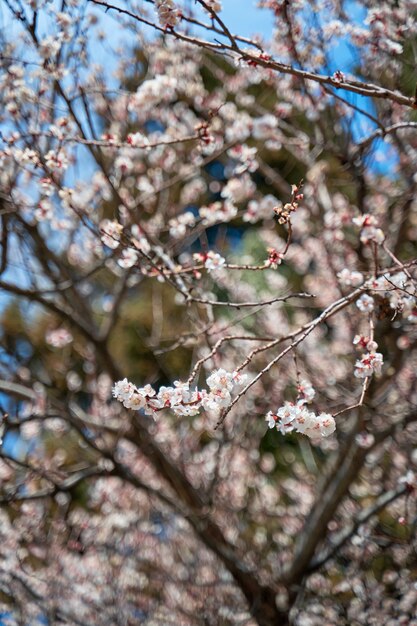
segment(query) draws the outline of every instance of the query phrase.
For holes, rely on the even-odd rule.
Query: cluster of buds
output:
[[[276,216],[279,224],[286,224],[290,222],[290,218],[291,214],[297,210],[299,203],[303,198],[303,194],[301,192],[302,185],[302,181],[297,185],[292,184],[291,189],[292,194],[290,202],[280,206],[275,207],[274,210]]]
[[[208,145],[214,142],[214,137],[210,134],[209,129],[209,123],[207,122],[201,122],[195,126],[195,130],[196,130],[201,141],[206,145]]]
[[[247,65],[251,67],[257,67],[260,63],[258,62],[263,61],[270,61],[272,57],[268,54],[261,52],[260,54],[259,52],[257,59],[252,58],[248,59],[244,59]],[[254,54],[254,52],[251,53]]]
[[[111,133],[103,133],[101,136],[101,140],[110,144],[116,144],[118,141],[118,137],[115,135]]]

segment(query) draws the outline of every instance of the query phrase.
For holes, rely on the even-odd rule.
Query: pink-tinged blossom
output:
[[[13,154],[16,161],[23,165],[29,165],[38,166],[40,163],[39,153],[34,150],[29,148],[25,148],[24,150],[16,149]]]
[[[125,408],[126,408],[138,411],[145,408],[147,403],[146,398],[143,394],[138,391],[134,391],[128,398],[123,401]]]
[[[136,248],[136,249],[145,254],[149,253],[151,249],[151,246],[147,238],[144,233],[136,223],[131,228],[131,233],[132,237],[131,242]]]
[[[200,411],[200,406],[197,404],[191,404],[187,405],[179,405],[174,408],[174,411],[177,416],[190,417],[198,415]]]
[[[54,185],[52,179],[48,177],[46,177],[40,179],[39,184],[40,189],[43,195],[48,197],[52,195],[54,191]]]
[[[369,279],[371,280],[366,281],[365,286],[369,289],[373,291],[385,291],[389,289],[389,285],[386,280],[384,276],[379,276],[381,277],[375,278],[376,277]]]
[[[195,224],[195,215],[190,211],[188,211],[176,217],[169,220],[169,232],[171,237],[178,238],[182,237],[187,233],[187,228],[192,228]]]
[[[171,387],[161,386],[158,391],[156,397],[152,401],[152,406],[158,408],[165,408],[173,406],[177,404],[181,401],[181,393],[177,388]]]
[[[372,340],[368,337],[361,335],[355,335],[355,336],[353,340],[353,345],[357,346],[359,348],[367,349],[369,353],[370,352],[376,352],[378,345],[374,340]]]
[[[377,223],[377,219],[372,215],[367,213],[362,215],[352,218],[352,222],[357,226],[362,227],[360,228],[371,226],[376,226],[378,222]]]
[[[303,434],[313,439],[330,436],[335,430],[336,426],[334,418],[331,414],[325,413],[316,414],[302,405],[286,402],[283,406],[279,408],[275,415],[270,411],[265,418],[268,423],[268,427],[272,428],[276,427],[281,434],[286,434],[294,431],[298,433]]]
[[[370,433],[363,432],[356,435],[355,440],[357,444],[360,448],[367,449],[371,447],[374,443],[375,441],[375,437]]]
[[[222,9],[222,3],[218,0],[205,0],[205,4],[206,4],[208,8],[215,12],[220,12]]]
[[[280,264],[282,263],[283,255],[283,254],[278,252],[273,248],[269,248],[268,251],[268,257],[265,262],[265,265],[271,268],[272,269],[277,269]]]
[[[123,230],[123,226],[114,220],[105,219],[100,222],[101,239],[104,244],[108,247],[112,249],[116,249],[120,244],[120,237]]]
[[[247,383],[248,376],[247,374],[243,374],[240,372],[236,371],[232,372],[232,378],[235,386],[242,386]]]
[[[336,424],[334,418],[331,414],[325,413],[321,413],[317,416],[317,420],[319,425],[320,434],[322,437],[326,437],[334,433],[336,429]]]
[[[220,391],[225,389],[229,391],[232,391],[234,383],[233,378],[233,374],[228,372],[221,368],[214,371],[207,379],[207,384],[212,392]]]
[[[268,424],[268,428],[273,429],[271,428],[275,428],[277,420],[278,420],[278,416],[272,413],[272,411],[269,411],[265,417],[265,421],[266,420]]]
[[[232,398],[231,393],[225,388],[219,388],[212,391],[203,398],[202,403],[205,409],[211,411],[218,412],[221,408],[225,408],[230,405]]]
[[[297,386],[297,391],[300,397],[299,404],[310,403],[313,399],[315,395],[315,391],[310,381],[304,379],[300,381],[300,382]]]
[[[53,205],[51,201],[45,198],[40,200],[34,214],[37,221],[40,222],[47,220],[51,220],[53,216]]]
[[[362,243],[367,244],[371,242],[376,242],[374,243],[380,244],[384,242],[385,236],[383,232],[380,228],[376,228],[372,226],[368,226],[361,229],[360,239]]]
[[[358,378],[365,378],[370,376],[374,374],[379,374],[381,371],[383,363],[383,354],[376,352],[370,352],[363,355],[360,359],[356,361],[354,375]]]
[[[123,175],[129,172],[133,169],[133,163],[132,159],[125,155],[120,155],[115,159],[114,163],[114,167],[115,171]]]
[[[69,162],[67,157],[65,153],[61,150],[57,151],[50,150],[45,156],[45,164],[48,169],[53,171],[56,170],[65,170],[68,166]]]
[[[228,222],[236,216],[238,212],[238,208],[233,203],[228,201],[222,202],[218,201],[207,206],[204,206],[199,209],[199,215],[202,220],[202,224],[205,226],[209,226],[217,223]]]
[[[220,254],[210,251],[206,253],[196,253],[192,256],[197,263],[203,263],[205,268],[210,272],[220,269],[225,265],[225,260]]]
[[[371,313],[374,309],[374,299],[370,296],[368,294],[364,294],[360,296],[360,298],[356,301],[356,305],[361,312],[367,313]]]
[[[157,10],[160,23],[163,27],[168,27],[173,28],[179,21],[181,16],[181,12],[173,1],[174,0],[156,0],[155,5]]]
[[[222,197],[234,203],[239,203],[251,197],[254,193],[256,189],[256,186],[249,175],[246,173],[237,179],[237,177],[231,178],[221,192]]]
[[[132,133],[127,136],[127,143],[133,147],[140,147],[145,148],[149,145],[149,141],[147,137],[141,133],[139,132],[135,132],[137,133]]]
[[[250,147],[245,144],[239,144],[229,149],[227,155],[240,163],[233,168],[233,175],[238,175],[243,173],[243,172],[247,171],[252,173],[258,169],[259,165],[256,159],[257,149],[256,147]]]
[[[57,348],[62,348],[69,344],[73,342],[73,336],[67,329],[63,328],[52,330],[47,331],[46,336],[46,342],[51,346]]]
[[[243,216],[243,220],[247,222],[254,223],[262,219],[272,219],[274,215],[274,207],[276,207],[279,202],[277,198],[270,193],[259,200],[253,200],[249,201],[246,211]]]
[[[363,215],[359,216],[352,219],[353,223],[361,228],[360,239],[362,243],[367,244],[374,242],[378,244],[384,243],[385,236],[382,230],[378,226],[378,222],[374,215],[368,214]]]
[[[136,389],[135,385],[133,383],[129,382],[127,378],[124,379],[115,383],[113,387],[112,393],[115,398],[120,402],[124,402],[130,399]]]
[[[226,129],[225,135],[227,142],[240,141],[245,141],[249,136],[251,132],[252,124],[252,118],[245,112],[238,112]]]
[[[40,41],[38,47],[38,51],[41,57],[45,59],[49,59],[57,55],[60,49],[62,44],[61,40],[51,35]]]
[[[283,434],[287,432],[291,432],[294,428],[292,424],[293,420],[299,415],[299,407],[289,402],[285,402],[285,404],[277,410],[276,415],[279,418],[276,425],[278,430]]]
[[[356,287],[360,285],[364,282],[364,277],[361,272],[345,268],[337,274],[338,281],[344,286],[351,286]]]
[[[157,393],[150,384],[139,389],[125,378],[113,385],[113,396],[123,404],[126,408],[134,410],[142,410],[146,413],[152,415],[165,409],[171,409],[177,416],[193,416],[198,414],[202,408],[217,413],[223,408],[229,406],[232,400],[232,393],[245,383],[247,376],[238,372],[228,372],[221,368],[213,372],[207,379],[208,390],[190,389],[189,382],[175,381],[173,386],[161,386]]]
[[[336,70],[332,76],[332,80],[337,83],[343,83],[346,79],[346,78],[343,72],[339,70]]]
[[[140,392],[145,396],[149,397],[150,398],[154,397],[156,394],[155,390],[153,388],[150,384],[148,384],[143,387],[140,388]]]
[[[207,253],[206,258],[204,264],[205,268],[210,272],[220,269],[224,266],[225,260],[222,256],[217,253],[211,251]]]

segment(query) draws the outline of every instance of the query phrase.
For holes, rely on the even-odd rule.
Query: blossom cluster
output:
[[[127,408],[138,411],[142,410],[147,414],[152,415],[164,409],[172,409],[177,416],[193,416],[199,414],[200,410],[204,409],[218,413],[222,408],[226,408],[232,402],[232,392],[236,391],[246,380],[246,376],[236,372],[230,373],[223,369],[217,369],[207,379],[208,389],[191,389],[188,382],[175,381],[172,387],[161,386],[157,392],[150,384],[138,388],[126,378],[115,383],[113,387],[113,396]]]
[[[342,269],[337,275],[337,277],[341,285],[347,287],[351,286],[356,287],[360,285],[364,282],[364,277],[362,273],[354,270],[350,270],[347,268]]]
[[[417,153],[413,122],[416,102],[405,83],[399,53],[416,38],[416,0],[366,1],[359,17],[349,18],[339,0],[256,0],[267,14],[272,38],[238,36],[229,11],[220,18],[221,0],[125,0],[122,10],[99,3],[68,0],[62,13],[48,0],[5,1],[6,23],[0,63],[1,262],[7,299],[3,307],[2,344],[8,365],[4,391],[12,382],[27,386],[31,402],[22,402],[12,424],[29,453],[18,466],[0,461],[0,496],[12,505],[14,518],[0,512],[3,535],[0,552],[9,569],[3,592],[15,600],[7,619],[36,623],[40,609],[63,597],[58,610],[74,622],[112,626],[114,619],[182,623],[187,616],[207,614],[214,623],[287,622],[315,626],[340,623],[407,624],[416,604],[412,546],[404,542],[416,513],[413,499],[390,500],[383,514],[393,538],[387,561],[374,574],[379,503],[404,474],[406,493],[415,487],[417,462],[416,385],[416,266],[415,262]],[[346,458],[345,438],[327,437],[335,431],[334,405],[348,429],[358,406],[353,399],[360,385],[363,419],[351,445],[363,449],[361,475],[331,472]],[[267,426],[250,419],[266,397],[269,428],[311,438],[332,455],[294,455],[292,439],[282,437],[278,447],[261,445]],[[143,425],[167,462],[159,464],[154,445],[142,446],[121,423],[123,405],[135,415],[172,416]],[[322,67],[338,41],[361,48],[351,72],[345,67],[324,78]],[[365,95],[378,125],[360,124],[362,113],[342,95],[352,87]],[[67,511],[71,487],[88,485],[84,507],[72,507],[53,524],[42,523],[57,506]],[[191,358],[209,370],[197,380],[198,366],[188,380],[160,380]],[[258,566],[246,575],[250,594],[244,594],[231,566],[242,553]],[[113,50],[106,36],[108,19],[122,27],[117,63],[102,52]],[[331,477],[341,498],[329,499],[323,516],[320,474]],[[154,383],[136,385],[113,372],[134,367]],[[72,413],[97,447],[93,456],[74,430]],[[313,385],[293,372],[291,354],[297,371],[307,372],[329,405],[317,405]],[[208,422],[222,421],[232,404],[236,411],[213,436],[207,436]],[[16,317],[18,300],[29,294],[34,313]],[[285,587],[303,578],[303,593],[296,598]],[[352,521],[356,530],[341,546],[337,538]],[[384,395],[384,418],[369,410]],[[37,583],[31,574],[33,558],[43,569]],[[377,511],[359,526],[364,505]],[[252,368],[251,382],[242,389],[245,367]],[[389,173],[377,165],[381,157],[394,165]],[[38,581],[54,577],[54,594]],[[189,507],[199,523],[189,532]],[[299,80],[300,67],[308,68],[310,80]],[[287,193],[292,176],[305,178]],[[390,375],[367,385],[384,368]],[[286,467],[279,477],[272,475],[283,459]],[[200,555],[178,564],[177,555]],[[72,408],[53,417],[62,403]],[[15,560],[24,539],[25,555]],[[31,460],[42,473],[34,477]],[[139,333],[140,348],[131,346]],[[385,463],[388,445],[392,463]]]
[[[283,406],[279,408],[275,414],[270,411],[266,416],[269,428],[275,428],[284,435],[293,431],[306,435],[311,438],[326,437],[332,434],[335,430],[336,426],[334,418],[331,414],[325,413],[317,414],[307,409],[305,405],[299,403],[285,402]]]
[[[361,228],[360,237],[361,243],[368,244],[372,242],[379,244],[383,243],[385,237],[384,233],[381,228],[378,228],[378,222],[375,216],[369,214],[365,214],[358,217],[353,218],[353,223]]]
[[[160,22],[162,26],[167,27],[173,28],[178,22],[181,17],[181,12],[172,0],[156,0],[156,8],[158,13],[158,17]]]
[[[403,270],[399,272],[391,275],[385,274],[367,281],[366,285],[371,291],[388,300],[390,308],[394,311],[401,312],[403,317],[409,322],[414,323],[417,321],[417,295],[414,284]]]
[[[378,352],[372,351],[364,354],[361,358],[356,361],[354,375],[358,378],[366,378],[374,374],[379,374],[381,371],[383,363],[383,355]]]
[[[286,401],[274,414],[272,411],[268,412],[265,418],[270,429],[275,428],[284,435],[294,431],[298,433],[304,434],[311,438],[326,437],[332,434],[335,430],[336,426],[335,421],[332,415],[327,413],[322,413],[316,414],[305,406],[312,401],[315,395],[315,391],[311,383],[306,380],[302,380],[297,384],[298,399],[296,403]]]

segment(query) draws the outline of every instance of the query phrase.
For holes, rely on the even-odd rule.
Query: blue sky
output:
[[[254,34],[260,34],[267,38],[271,35],[273,27],[273,18],[272,11],[256,8],[257,2],[250,0],[223,0],[223,10],[221,15],[225,22],[231,27],[232,31],[238,31],[240,35],[248,37]]]

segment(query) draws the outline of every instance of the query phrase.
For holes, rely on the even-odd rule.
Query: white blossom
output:
[[[368,294],[364,294],[356,301],[356,305],[361,312],[370,313],[374,310],[374,299],[370,296]]]
[[[376,228],[372,226],[367,227],[363,228],[360,235],[360,239],[362,243],[367,244],[372,241],[378,244],[384,243],[385,236],[383,232],[380,228]]]
[[[269,411],[265,417],[265,421],[266,420],[268,424],[268,428],[273,429],[271,428],[275,428],[277,419],[277,416],[272,413],[272,411]]]
[[[146,147],[149,145],[149,141],[147,137],[141,133],[139,132],[135,132],[137,133],[132,133],[127,136],[127,143],[134,147]]]
[[[112,393],[115,398],[120,401],[124,402],[130,399],[136,389],[135,385],[128,381],[125,377],[123,380],[119,381],[114,384]]]
[[[209,272],[220,269],[225,263],[225,259],[219,254],[218,253],[214,253],[210,251],[211,252],[207,253],[206,259],[204,265],[205,267]]]
[[[199,209],[199,215],[202,220],[202,225],[209,226],[218,223],[227,222],[234,218],[238,214],[238,209],[231,201],[219,202],[219,201],[206,206],[204,206]]]
[[[127,269],[133,267],[137,262],[139,255],[133,248],[122,249],[121,257],[117,261],[118,265],[123,268]]]
[[[308,409],[300,403],[294,404],[286,401],[283,406],[279,408],[275,415],[270,411],[265,418],[268,423],[268,427],[272,428],[276,427],[278,431],[284,434],[294,431],[298,433],[306,435],[311,438],[326,437],[332,434],[335,430],[336,426],[334,418],[331,414],[325,413],[316,414]]]

